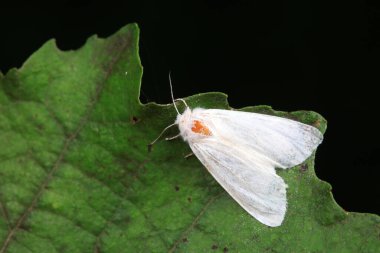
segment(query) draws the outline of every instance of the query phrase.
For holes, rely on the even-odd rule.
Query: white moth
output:
[[[215,179],[230,195],[234,200],[252,216],[262,223],[272,227],[280,226],[283,221],[287,209],[286,190],[287,186],[282,178],[276,174],[275,168],[286,169],[300,164],[308,158],[322,141],[323,135],[317,128],[289,119],[256,113],[228,110],[195,108],[191,110],[183,99],[176,99],[185,103],[186,109],[181,115],[176,107],[172,92],[173,103],[178,114],[174,124],[167,127],[163,132],[171,126],[178,125],[180,134],[166,140],[173,139],[180,136],[188,143],[192,151]]]

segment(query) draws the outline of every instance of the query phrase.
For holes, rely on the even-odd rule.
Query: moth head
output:
[[[207,137],[212,135],[212,133],[208,126],[203,122],[195,117],[194,118],[194,114],[192,110],[188,108],[186,108],[186,109],[183,113],[178,115],[176,121],[179,127],[180,133],[184,140],[187,141],[191,139],[197,139]]]

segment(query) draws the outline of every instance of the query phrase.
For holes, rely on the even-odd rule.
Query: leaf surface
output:
[[[176,114],[172,105],[140,104],[139,97],[142,68],[138,54],[139,29],[132,23],[105,40],[92,36],[80,50],[64,52],[58,50],[53,40],[46,43],[25,62],[21,69],[12,69],[5,75],[0,75],[0,252],[162,252],[379,252],[380,219],[376,215],[344,212],[333,200],[330,185],[318,179],[314,172],[314,157],[309,158],[303,165],[277,172],[288,184],[288,210],[283,225],[276,228],[267,227],[251,217],[217,184],[196,158],[182,159],[190,150],[186,143],[179,140],[157,143],[151,152],[147,153],[147,144],[157,137],[161,130],[175,120]],[[318,113],[301,111],[292,113],[276,112],[266,105],[242,109],[292,118],[314,125],[324,132],[327,123]],[[186,99],[190,107],[219,108],[229,109],[226,95],[221,93],[197,94]],[[166,134],[176,134],[176,128]]]

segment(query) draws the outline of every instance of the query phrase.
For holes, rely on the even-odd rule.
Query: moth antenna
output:
[[[179,111],[175,103],[175,99],[174,98],[172,85],[171,78],[171,74],[169,71],[169,82],[170,86],[171,94],[172,101],[176,111],[177,111],[177,114],[180,115]]]
[[[177,102],[175,101],[180,101],[184,103],[186,107],[189,107],[185,101],[184,99],[176,99],[173,101]]]

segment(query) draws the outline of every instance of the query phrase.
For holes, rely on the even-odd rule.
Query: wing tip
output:
[[[278,227],[282,225],[285,216],[285,212],[277,214],[269,215],[266,217],[262,216],[260,217],[254,216],[257,220],[263,224],[268,226],[271,227]]]

